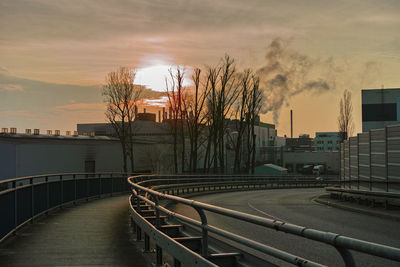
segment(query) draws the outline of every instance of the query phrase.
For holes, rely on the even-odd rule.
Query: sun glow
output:
[[[173,73],[177,66],[173,64],[169,64],[164,62],[158,62],[154,61],[146,66],[137,69],[135,80],[135,84],[147,85],[145,86],[156,91],[160,91],[165,92],[166,90],[166,83],[165,79],[170,77],[169,70],[173,70]],[[190,78],[191,68],[182,66],[185,71],[185,75],[183,85],[185,86],[189,86],[192,84]]]

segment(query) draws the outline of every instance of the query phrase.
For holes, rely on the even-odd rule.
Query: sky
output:
[[[105,122],[103,99],[101,95],[101,88],[107,74],[122,65],[137,69],[137,82],[155,90],[162,90],[164,77],[171,66],[185,66],[188,72],[191,68],[215,65],[226,53],[235,58],[238,69],[251,68],[259,73],[266,98],[261,117],[263,121],[276,124],[279,135],[290,134],[290,108],[294,113],[294,136],[307,132],[312,136],[318,131],[336,131],[339,101],[344,89],[352,91],[354,111],[355,132],[361,132],[361,88],[400,88],[400,0],[341,0],[335,1],[317,0],[289,1],[249,0],[192,1],[188,0],[153,1],[125,0],[110,1],[92,0],[37,0],[33,1],[13,0],[1,0],[0,5],[0,127],[17,127],[19,132],[29,128],[75,130],[77,123]],[[278,62],[287,79],[284,85],[274,86],[274,79],[267,71],[273,62]]]

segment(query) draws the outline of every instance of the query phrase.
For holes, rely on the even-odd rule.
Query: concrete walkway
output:
[[[32,225],[28,225],[19,231],[16,236],[10,238],[0,245],[0,266],[4,267],[9,266],[148,266],[148,264],[140,251],[133,243],[130,231],[128,204],[128,195],[119,196],[92,201],[65,208],[40,219]]]

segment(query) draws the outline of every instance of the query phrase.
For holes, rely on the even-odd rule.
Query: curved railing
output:
[[[222,190],[249,190],[269,188],[306,187],[319,187],[336,184],[340,181],[327,181],[296,177],[271,177],[237,176],[232,177],[216,176],[165,176],[135,176],[128,179],[132,187],[132,194],[130,198],[130,207],[132,219],[138,240],[142,240],[142,231],[145,236],[145,251],[150,249],[150,237],[156,245],[156,254],[157,264],[162,264],[162,253],[164,249],[173,257],[175,266],[180,266],[182,262],[186,266],[217,266],[221,258],[231,258],[231,261],[223,262],[235,262],[232,258],[238,257],[238,253],[225,253],[213,254],[210,250],[208,233],[211,232],[217,235],[289,263],[300,266],[322,266],[321,264],[303,258],[208,224],[205,211],[222,215],[239,220],[319,242],[333,246],[340,254],[346,266],[356,266],[351,251],[356,251],[400,262],[400,249],[336,234],[308,228],[276,220],[269,219],[192,200],[177,196],[179,194],[203,193]],[[161,205],[162,201],[177,203],[192,207],[198,212],[201,222],[172,211]],[[201,232],[201,237],[183,236],[179,230],[182,225],[176,225],[165,222],[166,217],[169,221],[177,221],[184,224],[197,227]],[[197,246],[193,246],[188,240],[197,240]]]
[[[115,173],[65,173],[61,174],[50,174],[34,176],[30,176],[4,180],[0,180],[0,243],[28,222],[32,222],[35,218],[48,212],[53,209],[81,200],[88,200],[92,198],[123,192],[129,191],[129,185],[126,180],[128,176],[133,174]]]

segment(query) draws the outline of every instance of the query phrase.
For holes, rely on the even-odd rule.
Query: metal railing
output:
[[[132,195],[130,199],[130,207],[133,222],[139,241],[143,230],[145,237],[145,248],[149,249],[150,235],[154,240],[156,247],[157,264],[162,264],[162,249],[166,249],[173,258],[177,267],[182,263],[192,267],[194,262],[202,266],[215,266],[209,252],[208,239],[208,233],[210,232],[289,263],[300,266],[322,266],[321,264],[314,262],[222,229],[209,225],[207,221],[206,211],[222,215],[242,221],[323,243],[334,247],[340,254],[346,266],[356,266],[351,251],[356,251],[400,262],[400,249],[348,237],[333,233],[321,231],[300,226],[277,220],[273,220],[188,199],[169,194],[182,194],[220,190],[250,190],[268,188],[285,188],[284,183],[290,187],[321,187],[323,182],[331,184],[340,181],[320,181],[303,179],[295,181],[278,177],[203,177],[183,176],[174,178],[157,176],[137,176],[127,179],[132,187]],[[159,213],[165,214],[169,218],[200,228],[202,233],[200,254],[190,250],[182,244],[162,232],[163,217]],[[167,209],[159,204],[163,200],[178,203],[195,208],[202,221],[195,220]],[[154,214],[151,218],[141,215],[145,212],[149,215],[147,208],[154,208]]]
[[[27,223],[32,222],[35,218],[48,212],[53,209],[61,207],[67,204],[75,203],[79,200],[87,200],[105,195],[111,196],[115,193],[125,192],[129,191],[129,185],[126,179],[131,174],[117,173],[65,173],[61,174],[52,174],[22,177],[18,178],[4,180],[0,180],[0,243]]]

